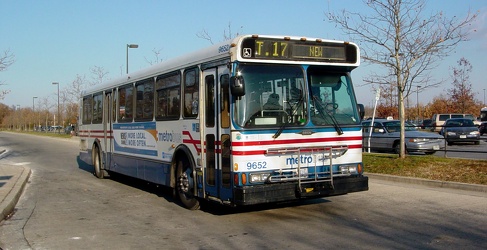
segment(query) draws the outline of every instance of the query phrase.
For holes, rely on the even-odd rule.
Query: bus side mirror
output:
[[[230,79],[230,90],[232,95],[235,96],[244,96],[245,94],[245,85],[243,77],[233,76]]]
[[[359,115],[361,120],[363,120],[363,119],[365,115],[365,108],[363,104],[357,104],[357,107]]]

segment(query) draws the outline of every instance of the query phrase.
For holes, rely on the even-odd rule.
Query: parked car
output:
[[[421,126],[420,124],[421,129],[431,129],[432,119],[424,119],[421,124]]]
[[[487,122],[482,122],[479,127],[479,132],[481,136],[485,133],[487,133]]]
[[[368,147],[369,139],[370,137],[370,148],[376,151],[391,151],[399,154],[400,146],[400,120],[389,120],[379,119],[374,121],[374,124],[372,128],[372,132],[370,131],[371,127],[371,121],[367,120],[362,122],[363,128],[363,141],[364,149]],[[405,130],[406,151],[409,153],[415,153],[432,154],[439,150],[444,148],[444,139],[436,133],[419,131],[412,127],[406,125]]]
[[[465,118],[469,119],[473,121],[476,120],[474,116],[470,114],[462,114],[456,113],[458,114],[434,114],[432,117],[432,131],[435,132],[440,132],[442,127],[443,127],[445,122],[447,119],[458,118]]]
[[[444,125],[440,131],[440,134],[443,135],[448,144],[451,145],[456,142],[472,142],[477,145],[480,143],[480,135],[479,130],[472,120],[467,118],[453,118],[445,121]]]
[[[65,127],[64,131],[65,131],[66,134],[70,134],[72,136],[76,135],[75,127],[76,126],[73,125]]]

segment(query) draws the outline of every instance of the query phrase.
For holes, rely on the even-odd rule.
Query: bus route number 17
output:
[[[256,43],[256,55],[262,57],[281,57],[286,58],[288,55],[288,43],[286,42],[262,41],[257,40]]]

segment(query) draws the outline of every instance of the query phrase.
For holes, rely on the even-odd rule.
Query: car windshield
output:
[[[446,126],[451,127],[471,127],[475,126],[472,120],[466,119],[461,119],[457,120],[453,120],[447,121],[447,122]]]
[[[400,132],[400,121],[392,121],[388,122],[384,122],[383,124],[386,129],[389,133],[398,132]],[[405,131],[415,131],[416,129],[414,125],[409,123],[405,123]]]

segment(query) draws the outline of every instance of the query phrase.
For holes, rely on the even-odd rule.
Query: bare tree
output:
[[[229,22],[228,25],[227,30],[224,30],[223,35],[224,42],[225,41],[227,41],[232,39],[240,35],[239,32],[233,33],[232,31],[231,22]],[[243,27],[244,26],[239,27],[242,29]]]
[[[49,110],[50,110],[55,107],[54,103],[49,100],[49,97],[45,96],[47,97],[40,97],[39,101],[38,102],[39,106],[38,111],[39,109],[39,120],[40,124],[41,124],[47,128],[49,125],[49,123],[53,121],[53,114],[52,116]]]
[[[475,95],[472,89],[472,86],[469,79],[469,75],[472,71],[472,66],[468,60],[464,58],[457,61],[458,67],[451,68],[452,72],[452,77],[453,81],[452,83],[452,87],[449,91],[450,98],[457,108],[457,112],[466,113],[468,108],[476,105],[475,100]]]
[[[65,95],[68,103],[76,103],[78,102],[81,95],[81,91],[85,88],[87,87],[88,83],[85,75],[76,75],[76,77],[68,87],[64,89]]]
[[[156,50],[155,47],[152,51],[154,55],[154,60],[150,60],[145,57],[144,57],[147,63],[150,63],[148,64],[153,65],[163,61],[163,59],[160,59],[160,56],[162,49]]]
[[[0,56],[0,72],[5,70],[11,65],[15,62],[15,56],[11,53],[10,49],[5,51],[4,52],[2,56]]]
[[[412,87],[419,86],[423,88],[435,86],[440,83],[431,80],[430,71],[436,67],[441,59],[449,55],[458,43],[466,40],[469,33],[468,27],[478,15],[468,13],[464,19],[459,20],[455,17],[449,19],[441,12],[427,16],[422,13],[426,9],[424,0],[366,0],[365,4],[372,10],[373,14],[367,15],[344,10],[340,13],[331,13],[326,14],[330,21],[334,23],[360,44],[362,48],[364,61],[381,66],[386,69],[384,74],[372,74],[365,81],[371,83],[384,83],[382,79],[387,79],[392,76],[396,79],[389,84],[394,84],[397,90],[399,117],[401,121],[401,139],[400,158],[405,158],[405,138],[404,134],[405,122],[405,115],[404,100],[410,93]]]
[[[5,70],[11,65],[15,62],[15,57],[13,53],[12,54],[10,50],[6,50],[0,57],[0,72],[4,71]],[[0,100],[3,100],[5,96],[6,95],[11,91],[9,90],[0,90]],[[0,86],[5,85],[1,80],[0,82]]]
[[[107,71],[102,67],[98,66],[93,66],[95,67],[90,68],[90,72],[92,76],[92,81],[90,82],[90,86],[98,85],[102,83],[106,80],[108,80],[106,76],[110,73]]]
[[[195,35],[197,36],[197,37],[208,41],[212,44],[214,44],[211,37],[206,29],[204,29]]]
[[[229,22],[228,25],[227,30],[226,28],[223,32],[223,41],[227,41],[232,39],[240,35],[239,32],[233,33],[232,31],[231,22]],[[206,29],[203,29],[202,31],[196,34],[197,37],[208,41],[212,44],[214,44],[214,43],[211,36]],[[241,29],[244,27],[242,26],[239,28]]]

